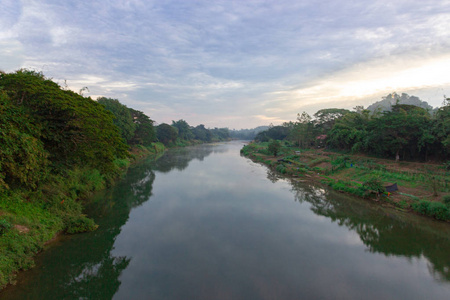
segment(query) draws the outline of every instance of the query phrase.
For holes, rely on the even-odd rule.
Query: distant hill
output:
[[[399,104],[405,104],[417,106],[425,109],[432,113],[434,109],[425,101],[420,100],[417,96],[410,96],[403,92],[400,96],[396,93],[392,93],[384,97],[379,101],[374,103],[367,107],[372,113],[378,111],[382,112],[385,111],[392,111],[392,105]]]
[[[230,130],[230,136],[235,139],[249,140],[253,140],[258,133],[266,130],[270,127],[268,126],[260,126],[253,129]]]

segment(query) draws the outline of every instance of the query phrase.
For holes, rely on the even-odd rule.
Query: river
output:
[[[36,267],[19,275],[17,285],[9,287],[0,293],[2,299],[284,299],[450,299],[450,225],[425,218],[383,208],[370,202],[333,192],[320,185],[296,181],[278,176],[262,165],[253,162],[239,154],[243,142],[231,142],[170,150],[156,161],[149,159],[130,168],[126,176],[115,186],[92,197],[87,212],[100,225],[96,232],[61,237],[36,258]]]

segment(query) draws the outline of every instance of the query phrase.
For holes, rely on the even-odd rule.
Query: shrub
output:
[[[435,218],[439,220],[450,220],[450,212],[449,208],[445,204],[438,202],[432,202],[424,200],[422,200],[417,203],[413,203],[412,206],[413,210],[422,214],[430,216]]]
[[[274,155],[275,157],[279,153],[281,149],[281,145],[279,141],[277,140],[271,140],[268,146],[268,152]]]
[[[405,209],[409,208],[409,204],[404,200],[401,200],[398,204],[399,207]]]
[[[276,171],[282,174],[285,174],[286,172],[286,167],[282,164],[280,164],[276,167]]]
[[[10,230],[12,227],[11,223],[5,219],[1,219],[0,222],[0,235],[2,235]]]
[[[443,200],[444,204],[449,205],[450,205],[450,195],[445,195],[443,198]]]
[[[95,224],[93,220],[86,217],[87,216],[80,215],[76,216],[70,217],[67,223],[67,227],[66,232],[70,234],[72,234],[86,232],[95,230],[98,226],[96,225]]]
[[[385,188],[382,184],[381,181],[377,178],[372,178],[363,183],[363,188],[370,192],[378,194],[383,193],[387,190]]]

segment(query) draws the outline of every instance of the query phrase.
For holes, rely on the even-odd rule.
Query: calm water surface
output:
[[[450,299],[450,225],[383,209],[370,203],[331,192],[322,187],[280,178],[265,167],[254,163],[238,154],[243,142],[232,142],[170,151],[157,161],[148,160],[130,169],[129,173],[117,186],[94,197],[88,211],[100,226],[96,232],[61,238],[37,258],[36,268],[20,274],[17,285],[0,292],[0,299],[292,299]]]

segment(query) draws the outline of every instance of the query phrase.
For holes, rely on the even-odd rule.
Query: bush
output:
[[[0,235],[2,235],[10,230],[12,227],[11,223],[5,219],[1,219],[0,222]]]
[[[96,225],[95,224],[93,220],[86,217],[87,216],[80,215],[78,216],[70,217],[67,223],[67,227],[66,232],[70,234],[72,234],[86,232],[95,230],[98,226]]]
[[[443,197],[443,200],[444,204],[449,205],[450,205],[450,195],[447,195]]]
[[[381,181],[377,178],[372,178],[363,183],[363,188],[370,192],[374,193],[379,194],[386,192],[386,190]]]
[[[432,202],[424,200],[422,200],[417,203],[413,203],[412,206],[413,210],[419,213],[429,216],[433,217],[439,220],[450,220],[450,212],[449,208],[445,204],[438,202]]]
[[[275,157],[280,152],[281,146],[280,142],[277,140],[273,140],[269,142],[268,149],[267,149],[269,153],[273,154]]]
[[[282,164],[280,164],[276,167],[276,171],[282,174],[285,174],[286,172],[286,167]]]

